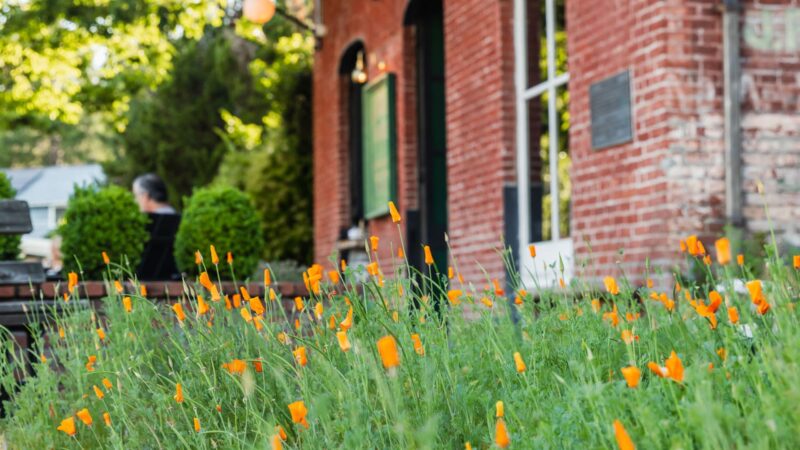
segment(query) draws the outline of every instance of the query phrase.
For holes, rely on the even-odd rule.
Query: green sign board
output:
[[[395,78],[393,74],[386,74],[363,88],[363,193],[365,218],[369,219],[389,214],[388,202],[396,199],[396,143]]]

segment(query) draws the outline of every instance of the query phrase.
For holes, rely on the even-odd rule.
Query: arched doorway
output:
[[[405,26],[414,27],[414,40],[416,65],[417,105],[416,109],[419,151],[418,156],[419,229],[420,241],[430,246],[437,267],[442,270],[447,267],[447,247],[443,237],[448,228],[447,197],[447,161],[444,28],[442,0],[412,0],[408,7],[405,18]]]
[[[348,222],[347,227],[357,226],[364,217],[362,183],[363,179],[362,97],[362,83],[354,79],[353,72],[360,64],[362,70],[366,65],[366,52],[363,42],[357,41],[349,46],[342,55],[339,71],[342,85],[342,113],[344,134],[342,138],[346,141],[348,178]]]

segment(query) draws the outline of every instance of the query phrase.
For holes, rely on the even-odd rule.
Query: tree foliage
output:
[[[311,58],[312,40],[298,34],[278,39],[269,64],[262,60],[256,60],[251,63],[251,70],[259,79],[258,90],[273,107],[258,123],[246,123],[237,117],[223,114],[227,121],[221,137],[229,150],[218,175],[217,182],[236,186],[250,194],[261,217],[264,242],[263,258],[272,261],[282,260],[311,261],[313,248],[312,209],[312,186],[311,93]]]

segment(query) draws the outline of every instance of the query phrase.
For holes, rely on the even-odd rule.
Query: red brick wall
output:
[[[618,261],[629,276],[640,278],[647,256],[653,265],[669,267],[676,262],[679,239],[694,232],[709,243],[721,234],[725,221],[722,22],[721,2],[709,0],[633,1],[623,2],[603,0],[592,2],[567,2],[568,38],[571,80],[571,150],[573,157],[573,237],[579,259],[594,256],[587,275],[612,274]],[[749,230],[766,230],[762,202],[755,193],[755,180],[763,181],[774,224],[786,240],[798,244],[800,216],[800,166],[800,34],[800,11],[797,0],[745,1],[742,36],[743,77],[743,161],[745,213]],[[630,67],[633,80],[634,142],[599,151],[591,151],[588,91],[590,84]]]
[[[722,15],[720,0],[577,0],[567,2],[572,172],[572,237],[576,250],[578,273],[587,276],[624,273],[640,281],[647,258],[654,267],[670,268],[678,261],[678,240],[690,234],[699,234],[711,249],[711,241],[722,233],[725,217],[723,114]],[[501,263],[495,252],[503,232],[503,185],[515,183],[513,25],[512,0],[444,0],[447,88],[449,233],[460,268],[471,281],[479,281],[478,262],[494,277],[503,273]],[[343,51],[357,38],[367,47],[370,78],[378,76],[377,61],[384,61],[398,77],[398,204],[402,212],[417,207],[416,87],[414,69],[413,29],[402,26],[407,1],[343,0],[325,3],[323,22],[328,30],[315,65],[315,226],[316,260],[326,260],[341,228],[347,225],[347,146],[339,65]],[[774,225],[783,241],[800,245],[800,104],[800,0],[746,0],[742,19],[744,211],[749,231],[767,230],[763,201],[769,205]],[[599,151],[590,149],[589,85],[627,69],[631,70],[634,141]],[[385,218],[369,223],[369,232],[380,236],[385,257],[391,242],[397,243],[396,229]],[[754,192],[757,179],[764,183],[766,193],[763,200]]]
[[[477,261],[496,277],[502,275],[502,262],[493,249],[499,246],[503,228],[502,187],[514,178],[514,109],[512,21],[512,5],[510,1],[460,0],[444,0],[444,9],[447,109],[449,228],[455,255],[465,276],[478,277],[481,273]],[[324,3],[323,21],[328,31],[316,56],[314,80],[315,259],[325,262],[332,251],[340,229],[348,225],[347,138],[345,101],[341,97],[339,66],[343,53],[353,41],[360,39],[366,47],[368,64],[367,71],[372,80],[379,75],[378,62],[386,62],[386,70],[397,74],[398,186],[398,206],[402,214],[418,207],[417,172],[416,88],[414,30],[402,25],[408,1],[344,0]],[[367,232],[381,237],[381,258],[389,257],[390,242],[396,248],[399,242],[396,228],[387,217],[370,221]]]

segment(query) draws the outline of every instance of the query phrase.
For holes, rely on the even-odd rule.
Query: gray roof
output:
[[[96,182],[101,183],[105,181],[105,176],[99,164],[91,164],[87,165],[65,166],[54,166],[34,168],[8,169],[1,169],[10,179],[12,185],[17,191],[16,199],[27,201],[31,206],[48,205],[65,206],[76,184],[81,186],[91,184]]]

